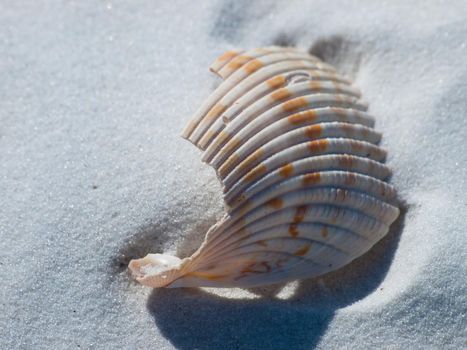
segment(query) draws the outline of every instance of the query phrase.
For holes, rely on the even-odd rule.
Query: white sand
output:
[[[444,348],[459,349],[467,346],[466,325],[467,115],[467,2],[423,1],[324,1],[228,2],[148,1],[3,1],[0,6],[0,349],[241,349]],[[383,133],[394,178],[405,212],[388,237],[364,257],[333,275],[287,286],[254,290],[151,290],[134,283],[125,272],[129,258],[165,251],[186,255],[200,243],[206,229],[222,214],[220,188],[212,170],[201,163],[199,151],[178,136],[186,121],[218,81],[207,70],[208,64],[227,47],[258,47],[273,43],[292,44],[312,50],[356,79],[377,118],[376,128]]]

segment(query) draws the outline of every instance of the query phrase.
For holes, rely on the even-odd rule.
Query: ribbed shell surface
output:
[[[131,262],[130,268],[141,283],[154,287],[179,287],[202,286],[225,287],[250,287],[312,277],[340,268],[366,252],[387,233],[391,224],[400,214],[395,202],[396,191],[385,181],[392,173],[384,163],[386,151],[378,146],[382,135],[373,129],[375,119],[366,112],[368,104],[361,99],[361,92],[332,67],[307,53],[294,48],[269,47],[250,50],[228,51],[217,59],[209,69],[224,80],[200,107],[181,135],[203,151],[202,159],[214,168],[223,186],[227,215],[210,229],[203,244],[193,256],[183,259],[156,254]]]

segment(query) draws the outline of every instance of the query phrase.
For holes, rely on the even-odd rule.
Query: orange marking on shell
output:
[[[221,167],[219,167],[218,173],[221,178],[225,178],[230,170],[234,165],[235,163],[236,165],[239,159],[239,158],[237,154],[233,153],[224,163]]]
[[[271,98],[276,101],[284,100],[285,99],[291,96],[291,95],[290,91],[286,88],[282,88],[277,90],[271,94]]]
[[[225,131],[221,131],[213,141],[213,147],[215,147],[215,149],[218,149],[220,145],[230,138],[230,134],[229,133]]]
[[[352,168],[354,164],[354,160],[351,156],[347,155],[341,155],[343,156],[339,156],[339,158],[338,162],[339,166],[347,168]]]
[[[307,206],[306,205],[302,205],[302,206],[297,207],[295,215],[293,221],[294,219],[294,223],[299,223],[303,221],[305,215],[307,210]]]
[[[229,153],[233,151],[235,149],[242,143],[242,140],[240,138],[236,137],[232,137],[230,141],[226,144],[225,148],[225,152]]]
[[[328,141],[327,139],[323,139],[321,140],[317,140],[310,142],[308,146],[311,152],[313,153],[317,153],[322,152],[326,150],[328,145]]]
[[[335,107],[331,107],[332,112],[337,115],[337,116],[341,121],[349,119],[348,118],[348,114],[344,109],[340,109]]]
[[[250,169],[261,159],[264,154],[264,152],[262,148],[258,148],[258,149],[245,159],[239,166],[241,170],[248,170]]]
[[[311,139],[315,139],[319,137],[320,136],[322,132],[322,128],[321,125],[317,124],[318,125],[312,125],[307,127],[305,131],[306,135]]]
[[[294,255],[299,256],[303,256],[307,254],[310,249],[310,245],[308,244],[301,246],[295,253],[294,251]]]
[[[230,59],[234,57],[238,54],[238,51],[232,50],[228,50],[230,51],[227,51],[217,58],[218,61],[225,61]]]
[[[287,112],[293,111],[308,105],[308,100],[302,97],[300,97],[288,101],[286,102],[282,105],[282,109]]]
[[[263,63],[260,61],[255,59],[249,62],[244,66],[244,70],[249,74],[251,74],[259,69],[263,66]]]
[[[306,213],[307,208],[306,204],[301,206],[297,207],[296,212],[293,219],[293,223],[289,225],[289,230],[288,228],[289,234],[293,237],[297,237],[299,233],[297,226],[298,223],[302,222]]]
[[[313,173],[309,173],[304,175],[303,180],[303,184],[306,185],[316,184],[320,182],[320,174],[319,172],[315,172]]]
[[[356,174],[354,173],[349,173],[347,174],[346,174],[344,182],[345,185],[354,185],[356,183],[357,179]]]
[[[274,198],[267,202],[267,205],[275,209],[279,209],[282,208],[283,204],[283,200],[280,198]]]
[[[263,247],[267,247],[268,245],[266,241],[264,240],[260,240],[256,242],[257,244],[263,246]]]
[[[250,263],[245,267],[242,269],[240,273],[243,275],[248,273],[251,272],[252,272],[251,269],[256,263],[257,262],[254,262]]]
[[[210,120],[216,119],[228,108],[225,105],[218,103],[210,110],[206,116],[206,118]]]
[[[201,140],[200,139],[200,143],[204,142],[205,140],[206,142],[211,139],[215,136],[216,132],[211,130],[208,130],[203,136]]]
[[[316,112],[313,110],[309,110],[298,113],[292,115],[287,118],[288,122],[294,125],[299,125],[308,121],[311,121],[316,119]]]
[[[293,172],[294,168],[292,164],[290,163],[285,165],[280,168],[279,173],[282,177],[289,177]]]
[[[290,236],[294,237],[294,238],[298,236],[299,232],[297,228],[297,225],[295,224],[290,224],[288,230]]]
[[[328,236],[328,228],[327,226],[323,226],[323,228],[321,230],[321,235],[323,238],[327,238]]]
[[[219,174],[223,177],[226,175],[230,168],[234,163],[236,163],[239,158],[239,156],[232,152],[242,143],[241,139],[234,137],[233,136],[230,140],[224,147],[221,151],[223,153],[231,154],[225,163],[220,166],[219,170]]]
[[[245,181],[247,182],[251,182],[257,179],[263,175],[267,172],[267,169],[265,165],[261,164],[249,172],[248,173],[245,177]]]
[[[319,80],[313,80],[309,82],[309,88],[313,91],[317,91],[321,90],[321,84]]]
[[[218,136],[218,140],[221,141],[227,140],[230,136],[230,132],[229,134],[228,132],[223,130],[223,131],[220,132]]]
[[[272,89],[276,89],[281,87],[285,84],[287,80],[286,80],[285,76],[281,75],[274,77],[266,81],[267,85]]]
[[[246,266],[245,268],[241,270],[241,274],[252,273],[266,273],[270,272],[272,268],[269,266],[268,262],[262,261],[264,262],[253,262]]]
[[[232,60],[232,61],[228,63],[227,67],[232,70],[236,70],[252,59],[252,57],[244,55],[240,55],[236,57]]]

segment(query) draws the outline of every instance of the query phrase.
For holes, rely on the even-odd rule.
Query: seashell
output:
[[[191,257],[183,259],[164,254],[150,254],[141,259],[131,261],[129,267],[139,282],[150,287],[252,287],[318,276],[344,266],[367,251],[386,234],[399,213],[395,200],[396,190],[385,181],[392,173],[384,163],[386,151],[378,146],[382,135],[374,130],[374,118],[366,112],[368,104],[361,100],[361,93],[349,80],[339,75],[333,67],[296,48],[268,47],[225,52],[209,68],[224,80],[201,106],[181,135],[204,151],[202,159],[214,168],[223,186],[226,215],[207,232],[204,243]]]

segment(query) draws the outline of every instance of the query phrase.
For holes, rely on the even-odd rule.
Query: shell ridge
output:
[[[231,185],[226,178],[224,189],[224,194],[225,203],[229,209],[234,207],[236,202],[238,203],[240,197],[246,193],[253,194],[257,193],[266,187],[277,183],[286,178],[307,173],[328,170],[335,170],[348,171],[368,175],[376,178],[382,180],[386,179],[391,174],[390,170],[386,165],[367,158],[345,154],[324,154],[326,155],[307,157],[292,161],[278,168],[270,170],[269,174],[251,183],[247,183],[240,180]]]
[[[222,78],[222,77],[219,73],[220,69],[226,65],[230,62],[236,57],[244,52],[244,50],[231,49],[231,50],[226,51],[221,55],[216,58],[209,67],[209,70],[217,75]]]
[[[302,257],[296,256],[290,254],[270,252],[264,251],[265,255],[270,256],[279,256],[280,258],[287,257],[286,262],[293,260],[296,262],[292,264],[289,263],[286,268],[279,270],[280,266],[278,263],[281,259],[277,260],[274,265],[275,270],[272,273],[272,277],[273,276],[279,273],[284,273],[288,274],[289,271],[295,267],[306,264],[311,264],[315,266],[322,266],[314,263]],[[234,276],[234,281],[236,286],[250,286],[261,285],[261,278],[266,278],[266,274],[262,273],[259,271],[245,271],[245,273],[241,273],[240,276]],[[254,277],[257,284],[253,284],[246,282],[243,283],[245,284],[239,283],[246,280],[251,277]],[[236,257],[249,256],[253,254],[242,254]],[[224,263],[226,264],[234,259],[226,259]],[[267,273],[267,277],[271,278],[271,273]],[[291,280],[294,278],[287,277]]]
[[[316,188],[310,188],[303,191],[301,190],[292,191],[282,196],[273,198],[280,200],[281,208],[286,208],[298,205],[303,205],[307,203],[320,204],[328,204],[332,203],[337,206],[343,207],[357,211],[360,211],[366,215],[378,220],[382,220],[370,212],[371,207],[376,206],[380,208],[383,213],[391,211],[397,208],[390,204],[362,192],[357,191],[353,189],[344,189],[336,187],[320,187]],[[240,214],[246,219],[262,208],[269,209],[268,214],[275,208],[267,205],[271,200],[269,200],[246,212]],[[234,224],[233,220],[239,211],[232,213],[230,221]],[[383,222],[390,224],[393,221],[389,218]],[[357,200],[359,199],[366,202],[358,203]]]
[[[319,241],[301,237],[299,238],[290,238],[283,236],[285,237],[269,238],[264,241],[271,243],[275,240],[289,240],[292,242],[302,242],[302,244],[309,243],[310,247],[318,245],[320,248],[324,248],[335,251],[341,254],[349,255],[348,253],[342,250],[337,247]],[[237,255],[236,251],[241,251],[244,249],[258,247],[258,243],[254,242],[242,246],[238,246],[231,250],[223,251],[222,254],[216,255],[209,257],[206,263],[211,264],[216,262],[220,259],[227,259]],[[293,252],[282,250],[267,250],[278,253],[282,253],[293,254]],[[264,248],[250,251],[247,252],[254,254],[254,253],[264,251]],[[268,249],[272,249],[269,246]]]
[[[261,163],[255,164],[253,168],[247,174],[243,176],[243,180],[246,181],[246,176],[251,173],[259,174],[259,168],[263,167],[270,171],[275,170],[293,161],[309,158],[332,154],[351,155],[369,159],[375,161],[379,162],[385,159],[386,155],[386,151],[380,147],[364,141],[342,138],[333,138],[320,141],[307,141],[284,149],[279,152],[270,155],[264,159]],[[225,178],[218,174],[218,176],[226,187]],[[256,181],[264,176],[259,176],[252,179]],[[249,180],[246,182],[250,183],[253,182]]]
[[[303,52],[296,50],[288,48],[270,47],[265,47],[263,48],[255,49],[244,52],[243,57],[238,57],[236,61],[233,62],[229,65],[225,65],[219,73],[225,78],[228,78],[232,74],[238,70],[242,68],[249,62],[255,59],[264,58],[268,56],[282,54],[293,53],[301,56],[298,57],[303,57]],[[306,57],[312,60],[314,58]]]
[[[230,97],[230,104],[234,104],[235,102],[251,92],[263,83],[266,83],[278,75],[292,73],[298,70],[302,71],[305,70],[311,71],[311,78],[315,79],[322,74],[318,67],[311,64],[307,64],[307,62],[298,61],[294,64],[289,64],[285,65],[281,62],[272,65],[252,74],[243,81],[239,83],[237,89],[243,92],[240,94],[236,93],[235,97]],[[349,82],[345,79],[337,75],[333,75],[332,78],[344,84]],[[232,91],[225,92],[227,93],[234,94],[236,90],[231,89]],[[258,79],[259,72],[263,76]],[[253,81],[258,78],[257,82]]]
[[[364,141],[369,143],[376,144],[380,141],[381,134],[377,133],[373,129],[362,126],[339,122],[328,122],[326,123],[318,123],[311,126],[302,127],[288,131],[283,134],[271,139],[259,140],[265,143],[258,146],[254,145],[255,140],[254,136],[238,148],[227,160],[228,167],[224,171],[229,174],[224,178],[223,183],[227,188],[236,182],[252,169],[252,162],[256,164],[284,149],[300,143],[325,139],[328,140],[338,138],[350,138],[354,140]],[[259,150],[261,150],[260,156],[256,156]]]
[[[229,140],[218,152],[210,163],[217,170],[232,153],[236,149],[235,145],[247,139],[259,131],[266,126],[276,121],[289,117],[297,112],[312,110],[322,107],[333,106],[347,108],[365,109],[366,107],[358,104],[358,101],[354,98],[349,98],[341,95],[323,94],[315,94],[307,95],[292,99],[278,105],[272,108],[265,113],[247,120],[237,118],[224,129]],[[244,128],[241,123],[249,123]]]
[[[219,105],[219,101],[227,95],[236,92],[241,91],[240,96],[236,96],[235,100],[245,93],[244,88],[248,87],[249,90],[263,81],[267,80],[279,67],[279,73],[281,67],[285,66],[282,71],[286,71],[294,67],[294,63],[298,64],[298,67],[318,68],[317,64],[309,60],[298,59],[279,62],[265,63],[260,60],[256,60],[258,63],[258,68],[251,72],[246,71],[242,69],[237,70],[225,80],[221,84],[210,96],[206,102],[206,106],[193,117],[198,121],[196,126],[189,138],[193,142],[197,144],[200,138],[209,126],[211,125],[214,118],[218,117],[218,113],[214,113],[213,107]],[[211,112],[213,115],[209,116]]]
[[[323,107],[296,113],[286,118],[281,119],[267,126],[262,132],[266,132],[267,129],[271,130],[283,128],[287,129],[292,127],[307,126],[320,122],[335,121],[333,120],[356,124],[360,124],[369,127],[373,127],[374,123],[374,118],[366,113],[352,109],[348,109],[331,107]],[[212,159],[216,154],[214,148],[221,145],[215,142],[220,136],[217,134],[204,153],[202,158],[203,162],[207,162],[210,163]],[[221,133],[224,128],[222,128]]]
[[[302,245],[306,243],[316,246],[317,245],[325,247],[343,254],[349,254],[349,252],[337,246],[325,241],[303,236],[292,237],[288,234],[273,236],[262,238],[259,237],[255,238],[255,236],[261,236],[262,232],[268,233],[273,232],[276,227],[284,227],[287,225],[277,225],[277,226],[266,229],[251,236],[252,241],[242,242],[243,239],[231,242],[212,254],[204,256],[206,262],[210,264],[219,259],[229,258],[228,254],[235,254],[235,252],[248,247],[263,247],[257,251],[260,251],[266,247],[269,248],[274,241],[288,242]],[[300,223],[301,224],[297,224],[298,231],[301,227],[302,231],[307,226]],[[285,231],[287,231],[286,227]]]
[[[282,195],[287,192],[291,192],[296,190],[314,188],[325,188],[331,186],[363,193],[374,198],[384,201],[384,199],[392,199],[395,195],[395,191],[393,187],[387,183],[366,175],[342,171],[326,171],[322,172],[314,172],[294,177],[284,180],[253,196],[246,202],[236,208],[236,212],[244,215],[253,209],[267,202],[271,199]],[[365,182],[371,183],[365,187]],[[349,180],[353,181],[350,184]]]
[[[274,140],[296,130],[309,131],[307,134],[311,137],[315,134],[321,135],[321,127],[340,126],[351,128],[354,130],[358,130],[362,133],[375,134],[373,143],[378,143],[381,137],[381,134],[370,127],[351,120],[342,121],[338,120],[326,120],[323,116],[319,117],[318,114],[323,111],[311,109],[305,111],[311,116],[300,123],[293,123],[284,118],[266,127],[243,144],[236,151],[236,153],[240,153],[245,149],[257,149]],[[325,112],[330,112],[330,110],[325,110]],[[310,131],[315,131],[314,134]],[[319,127],[314,125],[319,125]]]
[[[328,204],[308,203],[298,207],[281,208],[269,211],[261,210],[261,206],[260,206],[251,211],[242,215],[243,219],[240,223],[238,219],[239,214],[232,215],[231,222],[227,227],[224,227],[224,231],[227,235],[236,233],[237,232],[250,232],[251,226],[252,224],[257,223],[261,220],[271,219],[271,225],[275,223],[275,220],[287,220],[294,221],[295,217],[295,213],[294,211],[301,207],[309,208],[306,211],[307,218],[310,217],[316,218],[322,216],[328,217],[332,211],[335,214],[346,213],[354,214],[362,218],[367,217],[372,220],[379,221],[378,219],[374,219],[369,216],[355,210],[339,207],[334,210],[332,210],[333,206]],[[381,222],[383,224],[387,226],[385,223]]]
[[[196,137],[190,135],[190,140],[196,144],[201,134],[201,129],[207,127],[206,125],[201,128],[199,126],[212,108],[218,101],[228,93],[233,93],[230,91],[235,91],[239,95],[237,98],[241,96],[262,82],[263,82],[275,75],[298,69],[318,69],[318,67],[313,63],[309,61],[299,60],[294,61],[276,62],[266,67],[262,67],[251,74],[246,74],[243,70],[238,70],[221,83],[211,94],[206,101],[195,114],[192,121],[188,126],[196,125],[191,132],[196,132],[197,133]],[[183,131],[182,136],[186,138],[186,133]],[[234,97],[232,103],[237,99]]]
[[[255,60],[259,60],[263,65],[273,64],[273,63],[290,61],[291,60],[304,60],[309,61],[316,64],[318,68],[325,70],[330,68],[321,68],[322,64],[309,56],[305,53],[297,51],[283,52],[274,52],[270,51],[255,54],[246,52],[243,56],[238,56],[237,59],[238,62],[231,62],[231,65],[227,65],[222,68],[219,73],[224,77],[227,78],[232,74],[236,72],[241,69],[245,69],[248,65],[250,63]],[[331,72],[335,72],[335,70],[331,70]]]
[[[363,242],[373,242],[369,238],[363,235],[360,235],[349,229],[345,227],[338,225],[330,223],[327,221],[314,220],[312,221],[304,221],[298,224],[294,224],[289,222],[281,222],[276,225],[270,226],[263,229],[262,231],[266,231],[272,230],[276,228],[285,226],[289,228],[291,224],[295,225],[296,229],[303,235],[303,228],[312,225],[320,225],[328,230],[339,230],[341,234],[345,234],[350,235],[354,239],[358,239]],[[237,241],[222,241],[217,243],[217,245],[211,246],[203,255],[203,259],[210,258],[212,254],[217,254],[217,252],[212,253],[214,249],[223,249],[227,245],[233,245],[237,243]],[[255,233],[255,235],[260,233],[261,231]],[[293,240],[297,238],[289,238]],[[384,231],[384,228],[380,229]],[[302,235],[300,238],[304,238]],[[284,239],[286,236],[283,236]],[[264,239],[265,242],[267,239]]]
[[[344,208],[335,208],[331,205],[325,204],[316,204],[314,203],[307,206],[307,210],[302,220],[296,223],[294,217],[298,207],[292,207],[280,209],[263,216],[255,219],[250,222],[245,222],[241,227],[226,229],[224,240],[213,242],[211,248],[205,252],[207,253],[213,248],[215,242],[217,248],[232,239],[243,239],[246,232],[259,232],[268,228],[284,224],[294,225],[301,222],[310,223],[319,223],[326,225],[340,228],[358,236],[368,238],[356,231],[356,227],[366,231],[371,231],[373,227],[378,226],[379,231],[386,230],[388,226],[384,223],[375,218],[370,217],[356,210]],[[238,235],[239,231],[242,234]]]
[[[275,89],[254,101],[247,106],[242,105],[244,111],[247,111],[257,115],[270,108],[284,101],[312,93],[315,94],[321,93],[338,94],[358,98],[362,95],[357,89],[343,84],[323,82],[318,84],[314,81],[314,88],[310,88],[310,81],[306,81],[290,85],[290,84],[278,89]],[[229,118],[226,117],[231,110],[235,110],[236,102],[223,103],[226,94],[219,104],[228,106],[204,134],[201,138],[199,143],[202,149],[205,149],[216,134],[217,130],[223,119],[227,118],[230,123],[234,118],[231,112]],[[249,93],[247,93],[237,99],[239,100]],[[249,91],[255,91],[256,87]],[[258,85],[263,85],[263,83]]]

